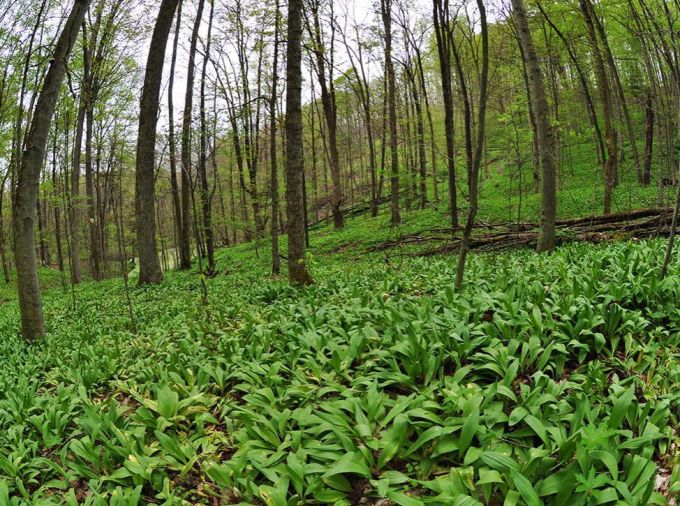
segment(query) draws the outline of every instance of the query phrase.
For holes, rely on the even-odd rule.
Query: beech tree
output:
[[[162,78],[167,42],[179,0],[163,0],[157,18],[147,61],[146,72],[141,98],[136,168],[136,197],[135,201],[137,238],[139,253],[139,284],[160,283],[163,277],[159,260],[156,239],[154,184],[156,131]]]
[[[304,170],[302,100],[302,0],[288,0],[288,11],[286,77],[287,88],[286,93],[286,176],[287,180],[286,195],[288,243],[288,270],[291,283],[302,285],[308,285],[314,282],[308,270],[305,253],[305,233],[303,200]]]
[[[91,0],[74,0],[71,12],[56,43],[51,62],[34,109],[29,130],[24,143],[13,206],[14,226],[14,249],[17,277],[22,334],[25,339],[37,339],[45,336],[45,331],[37,267],[37,258],[35,248],[35,226],[39,180],[50,128],[61,86],[66,73],[66,67],[79,30]]]
[[[539,155],[542,172],[542,182],[541,225],[537,247],[538,252],[552,251],[555,246],[556,196],[553,137],[546,94],[542,76],[528,22],[523,0],[512,0],[513,16],[526,67],[535,117],[539,149]]]

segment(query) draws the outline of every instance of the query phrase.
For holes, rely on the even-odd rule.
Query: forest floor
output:
[[[547,257],[531,252],[540,209],[539,195],[520,198],[509,179],[493,174],[483,184],[475,253],[470,257],[464,293],[453,291],[456,241],[452,240],[444,204],[429,204],[426,209],[404,213],[404,224],[391,228],[384,208],[378,217],[351,216],[342,231],[320,223],[310,231],[310,265],[317,284],[307,289],[291,288],[283,278],[271,278],[269,239],[219,250],[217,275],[205,278],[206,294],[196,265],[192,272],[169,272],[161,287],[135,287],[134,272],[128,292],[120,278],[71,288],[58,270],[41,270],[48,335],[42,343],[25,343],[19,336],[15,286],[0,288],[0,505],[270,504],[487,505],[665,504],[680,492],[679,420],[680,414],[680,262],[674,261],[665,282],[657,279],[665,242],[646,237],[665,233],[670,212],[647,209],[657,205],[657,188],[642,188],[623,177],[614,197],[615,218],[580,218],[601,213],[601,192],[585,160],[577,157],[576,171],[565,175],[559,201],[559,251]]]
[[[19,339],[16,299],[12,287],[3,289],[0,328],[0,504],[272,504],[397,504],[407,506],[429,504],[663,504],[680,490],[680,454],[677,427],[680,414],[680,262],[674,261],[668,279],[657,281],[665,242],[652,240],[567,244],[548,257],[525,250],[471,256],[463,294],[453,291],[454,259],[449,254],[426,257],[394,253],[394,247],[370,253],[375,246],[424,229],[442,227],[442,213],[432,209],[407,214],[407,223],[398,230],[386,227],[387,216],[351,219],[343,232],[324,227],[311,232],[311,267],[318,284],[301,290],[269,275],[268,242],[243,244],[218,251],[218,275],[206,279],[207,297],[202,296],[199,272],[169,272],[161,287],[130,287],[129,302],[121,279],[62,288],[58,272],[43,271],[48,338],[32,345]],[[424,252],[431,244],[398,247]]]

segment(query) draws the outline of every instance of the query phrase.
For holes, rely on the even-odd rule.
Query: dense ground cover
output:
[[[672,276],[660,284],[656,278],[663,248],[662,242],[620,243],[599,247],[572,244],[547,257],[528,252],[472,257],[465,293],[453,293],[453,259],[405,259],[358,255],[356,249],[322,257],[313,266],[319,285],[302,291],[266,276],[267,255],[255,256],[253,243],[221,251],[219,276],[207,280],[207,302],[202,299],[198,274],[171,273],[163,287],[131,288],[135,333],[121,281],[84,285],[76,290],[76,307],[53,279],[45,300],[50,337],[42,344],[26,344],[17,335],[17,304],[9,299],[0,310],[1,354],[0,385],[0,503],[5,504],[390,504],[663,504],[680,479],[676,431],[680,402],[680,278]],[[335,239],[314,238],[319,252],[335,250]]]

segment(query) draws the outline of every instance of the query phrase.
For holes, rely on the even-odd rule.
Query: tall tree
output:
[[[319,16],[319,0],[312,0],[310,3],[313,23],[313,28],[308,28],[313,39],[313,50],[316,57],[316,69],[321,91],[321,98],[326,125],[332,184],[331,205],[335,228],[344,228],[344,219],[341,208],[343,200],[341,181],[341,171],[337,139],[337,110],[336,97],[333,80],[333,66],[332,62],[334,47],[332,43],[330,49],[330,66],[326,63],[328,56],[325,49]],[[333,33],[331,38],[332,42],[334,38],[335,23],[333,19],[330,24]],[[328,65],[328,75],[326,70]]]
[[[457,196],[455,166],[455,140],[454,117],[454,103],[451,70],[452,66],[450,61],[452,49],[451,21],[448,0],[433,0],[433,19],[439,59],[444,109],[447,165],[449,188],[449,201],[451,225],[453,229],[458,228]]]
[[[214,273],[215,268],[214,237],[212,222],[212,201],[207,172],[207,161],[208,157],[207,146],[206,90],[207,65],[210,57],[210,52],[214,14],[215,0],[212,0],[209,17],[208,30],[202,69],[200,91],[200,157],[198,167],[198,176],[201,186],[201,202],[203,225],[203,234],[205,238],[206,250],[208,261],[208,273]],[[217,155],[213,152],[212,156],[213,158]]]
[[[400,190],[399,173],[398,147],[397,126],[396,95],[396,83],[394,65],[392,58],[392,0],[381,0],[380,5],[385,39],[384,43],[385,73],[387,85],[387,98],[388,118],[390,141],[390,148],[391,170],[390,174],[391,190],[391,225],[397,225],[401,222],[399,195]]]
[[[279,0],[276,0],[274,17],[274,36],[272,70],[270,99],[269,103],[270,115],[270,157],[271,171],[270,175],[271,193],[271,228],[272,250],[272,274],[277,276],[280,272],[281,261],[279,249],[279,189],[277,159],[277,121],[276,114],[278,79],[278,65],[280,17],[280,13]]]
[[[45,331],[37,267],[34,230],[40,174],[44,158],[50,128],[61,86],[66,73],[66,68],[81,25],[91,0],[74,0],[70,14],[57,41],[47,73],[34,109],[29,130],[25,140],[13,206],[14,224],[14,247],[22,334],[25,339],[37,339],[45,336]]]
[[[612,195],[617,175],[618,154],[617,149],[617,135],[613,121],[613,103],[609,78],[607,74],[605,63],[600,46],[594,20],[595,15],[592,3],[588,0],[579,0],[586,26],[593,53],[595,71],[603,107],[606,145],[607,149],[607,157],[604,168],[604,214],[611,214]]]
[[[177,177],[177,147],[174,120],[174,85],[178,46],[181,27],[183,0],[179,0],[175,25],[175,30],[167,96],[168,106],[168,116],[169,120],[168,129],[168,143],[170,167],[170,180],[172,200],[174,224],[175,247],[178,248],[182,229],[182,221],[179,188]]]
[[[479,170],[483,153],[482,153],[485,140],[486,112],[488,96],[489,56],[489,42],[486,12],[483,0],[476,0],[480,16],[481,40],[482,49],[481,62],[482,67],[479,82],[480,86],[477,125],[477,136],[473,156],[468,169],[468,186],[470,206],[463,233],[458,259],[455,285],[458,290],[462,288],[467,255],[470,248],[470,240],[476,217],[478,205]],[[469,116],[466,115],[466,131],[471,132],[472,128]],[[457,66],[460,67],[456,53]],[[461,68],[460,77],[464,79]]]
[[[137,143],[135,201],[137,239],[139,254],[139,284],[160,283],[163,277],[159,260],[156,239],[155,206],[154,188],[156,131],[162,78],[167,42],[179,0],[162,0],[152,37],[147,63],[143,90],[141,95],[138,137]]]
[[[302,0],[289,0],[288,11],[286,79],[287,80],[285,125],[286,131],[286,166],[287,186],[286,190],[288,245],[288,263],[289,279],[291,283],[301,285],[313,284],[313,279],[308,271],[305,254],[305,231],[303,202],[304,182],[303,125],[301,97],[302,85]]]
[[[517,31],[519,41],[525,61],[531,93],[530,99],[533,103],[533,109],[535,116],[539,148],[539,156],[542,172],[541,228],[539,234],[537,248],[538,252],[552,251],[555,246],[555,228],[557,201],[556,192],[556,179],[555,175],[553,134],[550,122],[549,109],[542,75],[531,33],[529,28],[525,6],[523,0],[512,0],[513,16]]]
[[[191,266],[191,232],[192,228],[191,208],[192,196],[191,159],[191,131],[193,111],[193,103],[195,72],[195,59],[201,22],[204,8],[205,0],[199,0],[196,17],[192,31],[189,54],[186,85],[185,104],[183,115],[181,154],[181,209],[182,225],[180,233],[180,269],[189,270]]]

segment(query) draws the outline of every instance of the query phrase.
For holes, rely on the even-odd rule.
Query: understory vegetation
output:
[[[300,289],[268,276],[268,254],[255,255],[255,242],[219,251],[219,273],[206,281],[204,296],[198,272],[170,273],[162,286],[129,288],[130,304],[122,280],[83,284],[72,294],[60,288],[58,276],[44,271],[48,338],[32,344],[19,337],[17,304],[9,293],[0,313],[1,350],[0,387],[0,504],[400,504],[528,504],[662,504],[680,489],[680,455],[676,431],[680,404],[680,279],[675,275],[658,282],[663,242],[620,242],[604,246],[571,244],[546,257],[527,251],[471,257],[469,285],[462,294],[453,289],[454,266],[450,256],[426,259],[361,254],[364,244],[310,262],[318,284]],[[338,249],[321,234],[312,235],[317,252]]]

